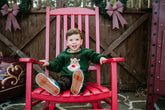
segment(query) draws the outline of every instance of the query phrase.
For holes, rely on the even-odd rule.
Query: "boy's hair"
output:
[[[66,33],[66,38],[67,40],[68,36],[70,36],[74,34],[79,34],[81,39],[83,39],[82,34],[80,30],[76,28],[71,28],[73,29],[69,29]]]

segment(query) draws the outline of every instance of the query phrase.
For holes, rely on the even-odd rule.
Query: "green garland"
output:
[[[0,4],[0,8],[5,4],[9,5],[8,4],[8,1],[6,0],[1,0]]]
[[[19,12],[18,16],[22,16],[27,15],[32,5],[32,1],[30,0],[21,0],[21,2],[19,6],[20,10],[19,8]],[[93,3],[100,8],[99,9],[100,14],[105,15],[103,16],[107,16],[105,8],[107,4],[105,4],[107,3],[102,1],[104,0],[93,0]],[[9,7],[8,0],[1,0],[0,4],[0,8],[5,4],[7,4]],[[122,6],[126,7],[126,4],[127,0],[118,0],[124,5]]]
[[[106,11],[105,9],[107,4],[105,4],[107,3],[102,1],[104,0],[93,0],[93,3],[97,6],[99,7],[99,13],[103,15],[103,16],[107,16]]]
[[[32,5],[32,1],[30,0],[21,0],[21,3],[19,5],[19,9],[20,7],[18,16],[23,16],[27,15]],[[6,4],[9,6],[8,0],[1,0],[0,5],[0,9],[1,11],[1,7]]]

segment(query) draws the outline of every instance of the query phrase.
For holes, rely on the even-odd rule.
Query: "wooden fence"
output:
[[[112,29],[112,19],[109,17],[105,17],[100,14],[100,29],[101,43],[100,48],[102,53],[108,56],[117,57],[125,57],[125,62],[118,63],[118,82],[119,90],[135,90],[141,87],[146,87],[147,81],[149,52],[151,24],[151,10],[136,10],[130,11],[130,8],[122,14],[128,23],[124,28],[120,27],[120,29]],[[13,32],[5,31],[5,24],[6,18],[1,16],[0,17],[0,49],[3,53],[5,57],[11,57],[15,58],[24,57],[29,57],[37,59],[44,59],[44,55],[45,55],[44,51],[45,49],[44,44],[45,38],[45,10],[40,10],[38,11],[31,11],[29,15],[23,18],[19,18],[18,21],[21,27],[21,30],[15,30],[17,31],[11,30]],[[109,71],[109,65],[103,65],[101,70],[102,72],[101,79],[104,86],[110,83],[109,76],[110,78]],[[55,36],[54,28],[55,22],[53,18],[51,20],[51,37]],[[89,81],[96,82],[95,73],[91,72],[89,75]],[[54,60],[55,51],[51,51],[50,56],[50,60]],[[95,39],[92,39],[95,34],[90,31],[90,39],[93,44]],[[56,42],[52,41],[50,47],[51,45],[53,49]],[[35,66],[35,69],[41,71],[42,68]],[[90,24],[91,28],[95,25],[94,24]],[[63,1],[65,0],[60,0]],[[92,48],[92,43],[91,46]],[[51,76],[54,77],[56,76]]]

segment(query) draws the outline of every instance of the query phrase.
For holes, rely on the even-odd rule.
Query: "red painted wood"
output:
[[[53,102],[60,103],[88,103],[86,102],[90,103],[92,101],[100,100],[104,99],[108,97],[111,97],[112,96],[112,92],[110,91],[106,93],[98,93],[96,94],[90,93],[90,95],[86,96],[82,94],[83,95],[70,95],[70,97],[68,97],[60,95],[54,96],[50,95],[38,94],[32,93],[32,98],[36,99],[39,98],[39,99]]]
[[[100,94],[102,92],[96,88],[92,87],[91,85],[87,85],[86,87],[89,91],[95,95],[96,94]]]
[[[111,62],[111,67],[110,65],[111,71],[111,84],[112,98],[112,107],[111,105],[112,109],[113,110],[117,110],[117,105],[116,107],[117,103],[117,62]],[[113,68],[113,69],[112,70],[112,68]]]
[[[75,16],[71,14],[71,28],[75,28]]]
[[[117,62],[120,61],[124,61],[124,59],[122,58],[112,58],[105,61],[102,63],[109,63],[111,68],[111,85],[112,89],[110,91],[107,87],[102,87],[100,83],[100,63],[95,66],[91,66],[90,65],[89,70],[95,70],[97,73],[97,84],[89,83],[88,84],[85,90],[82,94],[76,95],[71,94],[70,90],[62,92],[58,95],[54,96],[50,94],[46,91],[41,88],[37,88],[32,93],[32,65],[35,64],[42,64],[42,62],[36,60],[31,58],[20,58],[19,61],[22,62],[26,62],[27,64],[27,71],[26,76],[27,74],[26,83],[26,110],[31,110],[32,105],[31,104],[31,100],[34,99],[43,100],[47,103],[45,103],[45,108],[43,109],[53,109],[55,105],[53,104],[58,103],[91,103],[93,104],[93,108],[102,108],[101,105],[100,101],[103,100],[107,103],[111,105],[112,105],[112,110],[117,110]],[[68,29],[68,19],[70,16],[70,20],[71,28],[75,28],[75,19],[77,15],[78,21],[78,27],[81,31],[82,29],[82,17],[85,17],[85,47],[87,48],[91,47],[89,45],[89,31],[90,28],[89,23],[89,16],[95,16],[95,25],[96,23],[95,29],[91,29],[96,31],[96,52],[100,53],[100,48],[99,27],[99,11],[97,6],[94,11],[93,10],[82,8],[64,8],[60,9],[50,10],[50,7],[47,7],[46,12],[47,12],[46,17],[46,52],[45,56],[46,60],[49,60],[49,46],[50,40],[49,42],[50,28],[50,16],[56,16],[56,37],[56,55],[55,57],[59,54],[61,49],[60,44],[60,40],[64,39],[63,40],[63,51],[66,47],[66,33]],[[63,16],[63,26],[61,26],[61,19]],[[63,30],[63,38],[61,38],[61,30]],[[110,101],[106,98],[111,98],[111,101]],[[46,71],[48,75],[48,71],[46,70]]]
[[[43,64],[43,62],[30,58],[20,58],[19,60],[20,62],[24,62],[36,64]]]
[[[92,83],[88,83],[89,85],[96,88],[102,92],[109,92],[109,89],[105,87],[97,85],[97,84]]]
[[[53,15],[80,15],[78,14],[85,15],[95,15],[96,13],[92,10],[85,8],[86,9],[82,8],[77,8],[73,7],[75,8],[69,8],[57,9],[50,12],[51,17]]]
[[[110,105],[112,104],[112,101],[111,101],[107,99],[103,99],[104,101]]]
[[[42,102],[42,100],[37,100],[32,102],[32,106],[34,106]]]
[[[54,110],[55,104],[50,104],[49,110]]]
[[[62,95],[64,97],[70,97],[71,95],[71,91],[69,90],[65,91],[64,91]]]
[[[124,58],[111,58],[107,60],[102,62],[103,63],[113,62],[124,61]]]
[[[46,35],[45,42],[45,58],[48,62],[49,58],[49,50],[50,52],[49,47],[50,41],[49,43],[50,35],[50,7],[47,7],[46,10],[46,33],[45,37]],[[45,73],[48,77],[49,76],[49,72],[46,68],[45,66]]]
[[[79,28],[82,32],[82,15],[78,15],[78,30]]]
[[[89,96],[90,95],[90,91],[86,89],[83,93],[83,96]]]
[[[85,15],[85,48],[89,48],[89,16],[87,15]]]
[[[93,102],[95,103],[92,103],[93,109],[98,109],[97,106],[97,102]]]
[[[97,74],[96,72],[97,76],[97,84],[100,85],[101,85],[100,76],[100,64],[97,64],[96,66],[97,70],[96,68]]]
[[[41,94],[44,90],[43,88],[38,88],[33,91],[33,92],[37,94]]]
[[[32,104],[31,96],[32,88],[32,74],[33,72],[32,65],[31,61],[29,64],[29,61],[26,65],[26,72],[30,74],[26,74],[26,102],[25,100],[26,104],[25,109],[27,110],[31,110]]]
[[[96,32],[95,30],[96,34],[96,52],[99,53],[100,53],[100,30],[99,32],[100,28],[99,30],[99,24],[98,26],[99,22],[99,8],[95,8],[95,20]],[[97,66],[97,84],[100,85],[101,84],[100,77],[100,65],[99,64],[95,66]]]
[[[61,48],[60,43],[60,32],[61,22],[60,15],[57,15],[56,20],[56,54],[55,58],[60,52],[60,46]]]
[[[100,31],[99,26],[99,8],[96,7],[95,10],[95,20],[96,32],[95,30],[96,34],[96,52],[99,53],[100,53],[100,33],[99,29]]]
[[[44,106],[43,110],[48,110],[49,108],[49,103],[51,102],[46,101],[45,104],[45,108]]]
[[[47,96],[52,95],[47,91],[46,90],[41,93],[41,94],[46,96],[47,94]]]
[[[67,46],[66,45],[66,33],[68,28],[68,24],[67,17],[69,16],[65,15],[63,17],[63,23],[64,21],[63,25],[64,29],[63,27],[63,52],[65,50]]]

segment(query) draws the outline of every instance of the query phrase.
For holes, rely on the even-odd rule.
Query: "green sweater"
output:
[[[105,55],[99,54],[94,51],[95,50],[85,48],[81,48],[81,50],[77,52],[72,53],[72,52],[69,51],[69,48],[67,48],[67,49],[58,55],[54,62],[49,61],[49,66],[47,66],[47,68],[49,71],[60,72],[61,72],[61,76],[72,76],[73,72],[78,69],[81,69],[83,71],[85,78],[86,79],[88,75],[89,60],[90,62],[91,60],[91,62],[96,64],[100,63],[100,58],[102,57],[106,57]]]

